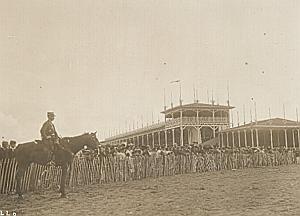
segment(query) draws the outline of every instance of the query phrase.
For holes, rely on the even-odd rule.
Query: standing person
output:
[[[16,141],[14,140],[10,140],[9,145],[9,149],[8,153],[9,151],[8,156],[9,158],[13,158],[14,157],[14,153],[16,146]]]
[[[9,145],[8,141],[2,141],[2,148],[3,154],[3,158],[8,158]]]

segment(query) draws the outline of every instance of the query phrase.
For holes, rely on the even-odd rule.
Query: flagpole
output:
[[[243,112],[244,124],[244,126],[246,121],[245,118],[245,104],[243,104]]]
[[[195,89],[195,84],[193,84],[193,92],[194,104],[196,102]]]
[[[180,107],[182,104],[182,97],[181,86],[181,82],[179,80],[180,93]]]
[[[227,103],[229,107],[230,105],[230,99],[229,86],[229,82],[227,79]]]
[[[164,90],[164,109],[166,112],[166,98],[165,87]]]

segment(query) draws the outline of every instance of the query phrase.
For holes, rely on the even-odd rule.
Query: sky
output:
[[[181,80],[183,103],[193,103],[193,86],[197,89],[199,100],[206,103],[213,97],[217,104],[227,104],[227,86],[229,86],[230,104],[236,107],[232,113],[234,123],[237,124],[237,114],[243,122],[243,106],[247,123],[250,119],[250,108],[254,114],[254,103],[256,103],[257,119],[269,118],[269,108],[272,117],[283,117],[284,106],[286,118],[296,120],[296,108],[300,108],[300,60],[300,4],[298,0],[251,0],[189,0],[185,1],[179,0],[54,0],[49,1],[31,0],[9,0],[0,2],[0,137],[5,140],[14,139],[19,143],[38,139],[40,127],[45,120],[47,111],[54,111],[57,117],[54,123],[61,136],[71,136],[97,130],[100,141],[117,131],[123,131],[152,122],[163,121],[164,89],[166,93],[166,105],[170,107],[172,91],[174,105],[178,104],[179,96],[179,83],[170,83],[174,80]]]

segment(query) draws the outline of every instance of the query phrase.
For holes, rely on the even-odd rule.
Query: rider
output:
[[[54,112],[47,112],[47,114],[48,120],[45,122],[40,130],[42,141],[45,144],[50,144],[50,146],[53,153],[57,148],[59,143],[59,137],[54,125],[53,122],[55,118],[55,116]]]

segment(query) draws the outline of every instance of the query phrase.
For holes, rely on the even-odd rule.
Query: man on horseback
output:
[[[40,130],[42,140],[43,144],[47,144],[50,146],[50,150],[54,153],[58,148],[59,148],[59,137],[54,125],[53,122],[55,118],[55,116],[54,112],[47,112],[47,114],[48,120],[43,124],[41,129]],[[52,159],[53,157],[54,154],[52,155]]]

